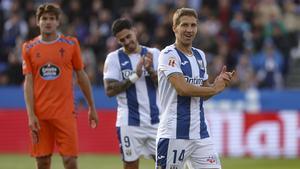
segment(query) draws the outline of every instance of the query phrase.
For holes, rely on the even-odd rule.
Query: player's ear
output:
[[[36,24],[39,28],[40,24],[39,26],[39,20],[37,16],[36,19]]]
[[[58,22],[57,21],[57,26],[58,28],[61,24],[63,18],[64,19],[62,15],[59,15],[57,18]]]
[[[57,22],[56,21],[56,26],[59,27],[61,22],[61,20],[59,18]]]
[[[174,34],[176,31],[177,26],[175,24],[174,23],[172,27]]]
[[[131,29],[137,36],[137,29],[134,27],[132,27]]]

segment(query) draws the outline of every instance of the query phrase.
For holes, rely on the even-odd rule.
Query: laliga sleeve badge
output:
[[[172,67],[175,67],[176,65],[176,59],[174,57],[170,57],[168,60],[168,65]]]

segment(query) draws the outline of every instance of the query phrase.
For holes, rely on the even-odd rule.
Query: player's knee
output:
[[[130,162],[128,162],[124,161],[124,169],[138,169],[138,164],[139,166],[138,160]]]
[[[38,169],[50,169],[51,161],[51,157],[50,155],[48,156],[38,157],[36,158],[37,166]]]
[[[77,169],[77,158],[73,156],[64,156],[62,157],[64,165],[66,169]]]

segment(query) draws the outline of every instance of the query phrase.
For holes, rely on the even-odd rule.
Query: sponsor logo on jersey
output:
[[[128,79],[129,76],[134,73],[134,71],[130,69],[124,69],[126,70],[122,70],[122,76],[124,79]],[[145,76],[150,76],[149,72],[145,71],[147,70],[142,70],[142,74]]]
[[[59,67],[53,64],[49,63],[47,64],[46,64],[41,67],[40,68],[39,73],[41,77],[45,80],[53,80],[60,76],[60,72],[61,74]]]
[[[196,85],[202,85],[203,83],[203,79],[198,76],[197,76],[193,78],[192,78],[188,76],[184,76],[185,79],[187,83],[188,83]]]

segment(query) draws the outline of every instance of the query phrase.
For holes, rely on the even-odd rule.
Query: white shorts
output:
[[[157,143],[156,164],[156,169],[183,169],[185,162],[188,162],[190,166],[194,169],[206,169],[208,168],[221,169],[221,166],[219,157],[210,138],[196,140],[176,139],[160,138]]]
[[[158,125],[156,123],[156,125],[144,127],[130,126],[123,126],[117,127],[117,131],[119,143],[120,150],[123,157],[123,161],[129,162],[137,160],[142,155],[143,155],[147,158],[155,157],[156,141],[157,129]]]

